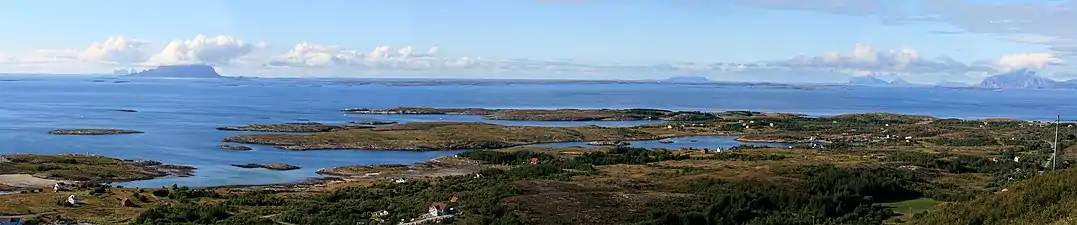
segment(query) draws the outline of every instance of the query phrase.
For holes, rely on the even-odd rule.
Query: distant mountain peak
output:
[[[1059,82],[1040,76],[1036,75],[1036,72],[1028,69],[1018,69],[1008,72],[999,74],[986,78],[977,85],[977,87],[986,88],[1006,88],[1029,89],[1047,89],[1060,87]]]
[[[176,78],[218,78],[222,77],[215,70],[211,65],[199,65],[163,65],[156,68],[130,74],[126,76],[139,77],[153,77]]]
[[[852,85],[871,86],[887,86],[891,83],[874,76],[858,76],[850,79],[848,84]]]

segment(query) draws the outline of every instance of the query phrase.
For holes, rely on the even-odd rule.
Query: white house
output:
[[[0,216],[0,225],[23,225],[23,217],[21,216]]]
[[[429,215],[432,216],[440,216],[445,215],[450,213],[446,204],[441,202],[433,202],[429,208]]]

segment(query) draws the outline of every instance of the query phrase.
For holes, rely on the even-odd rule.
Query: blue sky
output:
[[[1015,32],[982,26],[1002,20],[993,15],[946,11],[950,8],[990,11],[979,6],[1002,6],[1069,7],[1077,4],[1055,1],[980,1],[940,0],[931,7],[917,0],[730,0],[726,1],[686,0],[645,1],[549,0],[371,1],[337,0],[296,2],[280,0],[248,1],[214,1],[210,0],[158,1],[113,0],[107,1],[12,0],[0,4],[0,20],[19,22],[0,23],[0,52],[9,58],[8,66],[0,66],[0,72],[49,72],[49,67],[12,64],[31,64],[43,56],[50,63],[61,63],[58,58],[77,59],[80,65],[54,72],[98,72],[112,69],[178,62],[211,63],[226,71],[243,74],[353,76],[403,76],[421,70],[429,74],[473,74],[485,77],[519,76],[564,78],[611,77],[645,78],[664,77],[672,73],[699,74],[736,80],[750,71],[717,72],[700,69],[655,72],[650,66],[691,62],[696,64],[778,62],[799,56],[818,57],[833,52],[852,54],[857,43],[884,54],[890,50],[913,49],[918,60],[930,61],[938,57],[949,57],[967,67],[997,63],[1003,56],[1014,54],[1052,54],[1020,59],[1014,65],[1036,67],[1064,67],[1067,52],[1054,51],[1052,47],[1068,47],[1069,33],[1046,30],[1034,24],[1019,24],[1037,28]],[[887,70],[888,65],[854,65],[849,68],[820,68],[847,66],[864,62],[816,60],[797,64],[811,69],[842,70],[847,76],[874,74],[931,82],[935,80],[971,80],[992,72],[974,68],[960,74],[921,76],[912,73],[933,73],[908,68],[908,63]],[[408,55],[388,56],[393,60],[369,61],[370,51],[380,46],[388,46],[394,51],[411,45],[418,53],[436,47],[429,56]],[[123,44],[140,49],[138,54],[125,50],[90,54],[87,49],[93,42],[104,42],[110,37],[123,37]],[[571,59],[573,67],[552,72],[535,69],[550,67],[536,62],[563,62]],[[228,40],[184,44],[200,33],[209,39],[223,35]],[[298,43],[310,42],[307,50],[288,55]],[[421,69],[398,67],[415,62],[414,58],[421,58]],[[172,41],[178,41],[181,52],[167,52]],[[520,59],[530,60],[527,66],[509,65]],[[1022,38],[1039,38],[1033,42],[1012,40]],[[96,61],[108,61],[101,66],[87,66]],[[124,60],[114,60],[113,54],[122,54]],[[793,80],[813,81],[812,76]],[[154,57],[165,52],[171,57]]]

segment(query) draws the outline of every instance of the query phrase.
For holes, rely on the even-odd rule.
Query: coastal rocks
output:
[[[245,131],[268,132],[325,132],[343,130],[373,128],[370,126],[359,126],[347,125],[343,126],[339,125],[330,125],[312,122],[304,122],[302,123],[272,124],[253,124],[242,126],[219,127],[217,130],[232,131]]]
[[[349,122],[349,124],[368,125],[390,125],[395,124],[398,122],[392,121],[387,121],[367,120],[360,120],[358,121],[353,121]]]
[[[144,132],[132,130],[116,129],[59,129],[57,130],[53,130],[48,132],[48,134],[55,135],[106,135],[129,134],[139,134]]]
[[[603,146],[625,146],[630,145],[630,143],[622,141],[592,141],[587,143],[588,145]]]
[[[248,151],[253,150],[251,147],[238,145],[218,145],[217,147],[221,149],[229,150],[242,151]]]
[[[483,109],[481,108],[438,108],[416,107],[397,107],[399,108],[378,109],[356,108],[342,109],[343,112],[351,114],[401,114],[424,115],[439,115],[443,114],[450,115],[487,115],[498,110]]]
[[[243,168],[262,168],[272,170],[277,170],[281,171],[292,170],[300,169],[301,167],[296,166],[288,164],[278,163],[263,164],[251,163],[246,164],[232,164],[232,166]]]

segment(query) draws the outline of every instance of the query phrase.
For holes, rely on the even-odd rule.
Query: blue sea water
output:
[[[316,176],[316,169],[336,166],[390,163],[407,164],[458,153],[454,151],[422,152],[378,151],[287,151],[257,145],[253,151],[229,151],[216,148],[222,138],[243,133],[214,130],[218,126],[306,121],[333,123],[370,119],[405,122],[426,121],[479,121],[512,125],[575,126],[592,124],[604,126],[633,126],[648,122],[557,122],[489,121],[476,116],[452,116],[348,115],[338,111],[343,108],[380,108],[404,106],[509,108],[654,108],[709,111],[742,110],[789,112],[822,115],[879,111],[963,118],[1008,118],[1049,120],[1059,113],[1066,119],[1077,115],[1077,90],[994,90],[915,87],[907,88],[824,86],[791,87],[725,84],[713,85],[639,84],[513,84],[404,86],[344,83],[327,80],[277,79],[135,79],[68,77],[3,77],[0,81],[0,154],[23,153],[85,153],[132,159],[146,159],[198,167],[195,176],[132,182],[123,185],[148,187],[169,185],[206,186],[277,183],[297,181]],[[104,136],[46,136],[47,131],[61,128],[115,128],[141,130],[145,134]],[[304,168],[292,171],[273,171],[231,167],[239,163],[290,163]],[[735,145],[737,141],[727,138],[705,138],[698,145],[677,142],[686,147],[710,147]],[[641,142],[638,146],[665,145]],[[121,112],[116,109],[131,109],[139,112]]]

